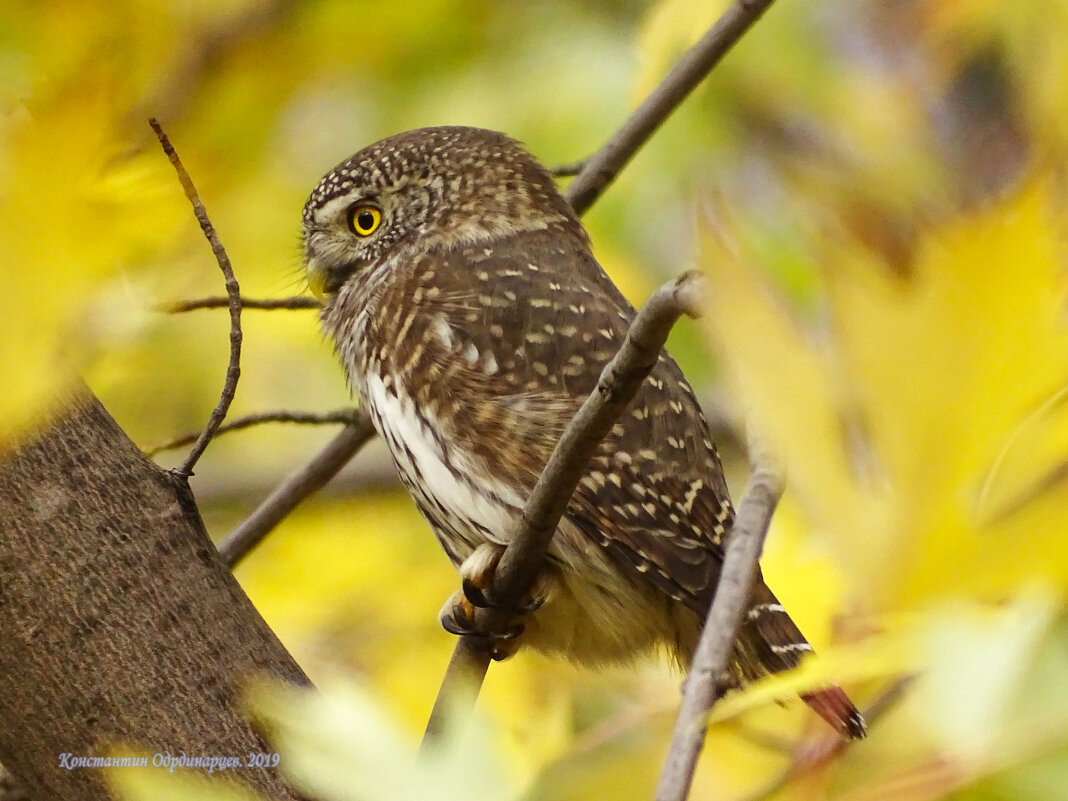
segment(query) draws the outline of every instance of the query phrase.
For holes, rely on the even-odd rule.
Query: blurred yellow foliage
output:
[[[720,438],[746,421],[790,461],[789,488],[769,541],[763,569],[822,657],[726,700],[716,711],[694,799],[1063,799],[1068,780],[1067,544],[1062,533],[1068,470],[1063,159],[1068,141],[1068,6],[950,0],[777,2],[707,83],[658,134],[589,217],[598,255],[633,302],[697,259],[716,285],[701,336],[683,327],[672,348],[703,397],[724,399]],[[406,128],[447,123],[497,127],[523,140],[547,163],[570,162],[589,154],[727,5],[726,0],[575,4],[559,1],[384,4],[363,0],[57,3],[7,2],[0,10],[0,247],[4,256],[0,354],[0,447],[42,413],[62,387],[84,374],[123,427],[146,446],[202,424],[217,395],[227,352],[224,315],[150,316],[152,302],[221,292],[217,269],[144,118],[160,116],[197,184],[249,297],[298,292],[300,204],[323,171],[370,141]],[[237,573],[250,596],[314,678],[347,672],[368,689],[337,691],[338,712],[282,701],[335,735],[361,715],[397,717],[391,760],[418,737],[452,644],[434,618],[457,579],[408,499],[381,483],[373,450],[339,486],[290,518]],[[679,677],[655,660],[594,674],[525,654],[491,670],[482,702],[494,751],[486,774],[504,778],[503,795],[540,799],[651,798],[677,701]],[[311,314],[250,314],[235,414],[272,408],[333,408],[352,401]],[[218,535],[320,446],[325,434],[258,429],[215,442],[193,483],[210,528]],[[806,761],[825,732],[798,702],[781,709],[772,702],[833,678],[866,702],[905,671],[920,675],[864,741],[836,760]],[[162,797],[165,788],[144,775],[130,797]],[[702,210],[713,196],[729,209],[705,226]],[[199,787],[173,797],[205,797]]]
[[[756,427],[781,449],[791,465],[790,492],[807,511],[807,523],[832,539],[855,586],[875,608],[913,604],[951,593],[999,598],[1028,578],[1044,577],[1063,587],[1068,583],[1068,548],[1056,527],[1037,523],[1065,502],[1066,487],[1056,483],[1020,509],[1015,500],[1058,470],[1068,449],[1063,409],[1048,402],[1061,396],[1068,339],[1064,324],[1063,223],[1046,183],[1039,180],[992,208],[924,235],[911,279],[903,283],[853,242],[823,243],[821,271],[829,300],[833,340],[829,343],[808,338],[758,284],[754,274],[713,236],[706,236],[706,268],[713,280],[711,327],[731,364],[739,401]]]
[[[1065,686],[1045,686],[1051,704],[1037,720],[1015,706],[1038,643],[1049,634],[1068,583],[1068,547],[1061,522],[1068,486],[1063,479],[1068,432],[1063,400],[1068,339],[1065,323],[1064,222],[1052,178],[1034,178],[998,203],[922,232],[910,274],[904,281],[855,240],[819,241],[818,253],[830,327],[821,338],[805,331],[751,268],[744,245],[731,237],[730,214],[706,228],[703,262],[711,279],[709,332],[724,354],[735,397],[750,423],[789,463],[789,487],[775,531],[794,525],[825,542],[849,587],[844,597],[859,613],[846,631],[861,638],[865,629],[883,630],[859,648],[847,648],[725,702],[715,713],[717,720],[765,700],[835,679],[856,681],[918,671],[922,679],[905,709],[924,724],[920,740],[943,759],[960,760],[947,784],[925,778],[923,792],[899,788],[897,798],[935,798],[930,789],[962,786],[1063,743],[1061,736],[1028,739],[1029,747],[1003,751],[1024,730],[1059,731],[1046,720],[1050,715],[1068,733]],[[781,567],[773,552],[767,574],[782,577],[784,597],[804,592],[814,576]],[[879,792],[858,790],[847,798],[881,798],[886,785]]]

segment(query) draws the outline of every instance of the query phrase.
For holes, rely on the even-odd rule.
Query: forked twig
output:
[[[231,322],[230,333],[230,355],[224,383],[220,398],[210,416],[207,424],[195,442],[187,457],[173,473],[185,479],[192,475],[194,467],[224,419],[236,392],[236,388],[240,375],[240,361],[242,338],[240,289],[227,254],[220,241],[194,185],[166,134],[156,119],[151,118],[149,122],[169,160],[175,169],[186,196],[192,205],[197,219],[224,276]]]
[[[659,288],[636,316],[619,351],[605,367],[595,388],[563,432],[525,505],[519,524],[500,560],[493,579],[492,594],[505,608],[521,596],[535,580],[553,535],[590,458],[657,362],[672,326],[684,313],[695,318],[701,314],[700,292],[703,279],[697,272],[689,272]],[[484,644],[467,634],[457,644],[433,708],[424,737],[425,747],[444,729],[446,715],[453,709],[452,700],[472,687],[478,688],[491,660]],[[476,613],[476,626],[483,631],[500,630],[500,621],[495,610],[479,609]]]
[[[684,801],[690,791],[697,760],[705,740],[708,712],[729,686],[728,666],[739,626],[746,609],[757,572],[757,566],[772,515],[783,490],[783,473],[764,458],[754,457],[750,483],[740,504],[728,542],[723,564],[711,607],[683,691],[683,699],[675,725],[672,742],[655,797],[659,801]]]

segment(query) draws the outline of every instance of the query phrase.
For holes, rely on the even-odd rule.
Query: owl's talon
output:
[[[495,606],[487,597],[485,593],[474,581],[466,577],[462,581],[462,590],[464,595],[470,603],[479,608],[495,608]]]
[[[500,641],[505,642],[516,639],[522,635],[527,627],[522,622],[516,622],[510,626],[503,632],[498,634],[490,635],[495,641]]]
[[[518,650],[521,636],[525,633],[526,626],[522,621],[514,618],[500,631],[489,632],[480,629],[476,617],[476,606],[466,594],[466,590],[455,592],[444,605],[439,615],[439,619],[443,628],[450,633],[459,636],[471,636],[481,640],[493,659],[497,661],[510,657]]]
[[[473,630],[465,628],[459,625],[453,617],[444,614],[440,619],[441,626],[448,632],[457,636],[474,635],[477,633]]]
[[[447,631],[458,636],[469,635],[482,635],[476,627],[475,616],[475,609],[467,598],[461,593],[454,593],[446,603],[439,614],[439,620],[443,628]]]
[[[490,656],[493,661],[503,661],[514,655],[518,649],[518,646],[514,640],[507,641],[494,642],[490,649]]]
[[[463,593],[473,606],[480,608],[488,608],[522,615],[529,614],[541,608],[547,600],[546,596],[530,594],[515,604],[509,605],[502,604],[491,598],[485,591],[469,578],[464,578],[462,582]]]
[[[518,607],[517,611],[524,615],[533,613],[543,606],[547,599],[547,595],[541,594],[528,596],[527,602]]]

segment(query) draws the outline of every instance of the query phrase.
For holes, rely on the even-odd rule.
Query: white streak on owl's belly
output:
[[[401,392],[399,398],[387,389],[379,375],[372,373],[363,380],[363,393],[375,426],[387,445],[402,480],[431,521],[442,544],[456,562],[463,561],[476,546],[487,540],[504,544],[510,539],[523,501],[514,490],[492,477],[487,469],[475,463],[476,457],[456,448],[445,451],[436,434],[447,442],[451,437],[450,431],[434,431],[430,421],[417,414],[413,403]],[[477,483],[482,489],[476,492],[472,483]]]
[[[607,552],[565,521],[554,537],[550,550],[555,565],[583,565],[583,570],[563,569],[547,603],[527,620],[523,644],[546,653],[556,653],[583,664],[602,664],[625,661],[652,648],[657,642],[674,642],[676,626],[668,599],[651,585],[621,579]],[[414,405],[402,392],[399,398],[386,389],[381,378],[373,372],[361,382],[360,392],[378,431],[386,443],[403,482],[430,521],[441,544],[457,566],[485,541],[507,544],[514,532],[524,500],[484,469],[472,470],[477,457],[451,447],[446,454],[429,422],[416,413]],[[464,477],[474,474],[483,490],[477,493]],[[682,613],[691,616],[692,638],[696,640],[696,617],[684,609]],[[441,430],[442,439],[449,441],[451,432]],[[635,608],[646,610],[641,616],[630,613]],[[500,501],[492,500],[486,493],[494,494]]]

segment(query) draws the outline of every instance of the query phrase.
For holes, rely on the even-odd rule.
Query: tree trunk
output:
[[[239,708],[242,683],[252,673],[308,685],[307,677],[271,631],[216,554],[187,485],[148,460],[85,387],[50,426],[0,458],[0,761],[20,780],[31,799],[87,801],[109,797],[103,769],[63,767],[60,760],[113,754],[117,743],[151,755],[239,757],[244,765],[250,753],[270,750]],[[270,768],[226,770],[273,800],[298,798]]]

